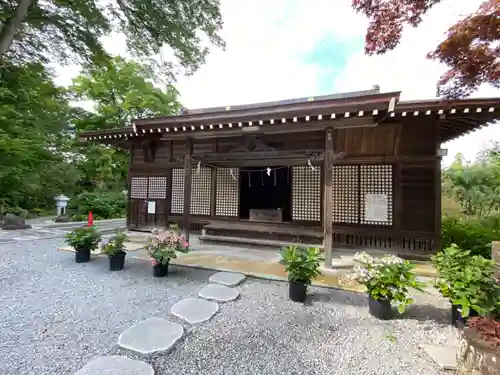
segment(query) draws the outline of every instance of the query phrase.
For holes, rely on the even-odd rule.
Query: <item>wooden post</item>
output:
[[[213,218],[216,214],[216,206],[217,188],[216,184],[217,174],[217,169],[213,167],[211,167],[211,187],[210,208],[210,216]],[[217,152],[217,141],[218,140],[214,139],[212,145],[212,152],[215,153]]]
[[[439,133],[437,131],[438,127],[435,125],[436,131],[436,142],[435,153],[436,157],[434,175],[434,179],[435,215],[435,224],[434,222],[435,230],[435,236],[436,236],[433,250],[436,252],[440,250],[441,246],[441,235],[442,213],[441,180],[441,156],[437,156],[438,149],[440,148],[441,144],[439,137]]]
[[[500,283],[500,242],[496,241],[497,242],[492,242],[492,259],[495,261],[496,265],[496,277],[499,281]]]
[[[184,189],[183,222],[184,231],[185,231],[186,240],[189,241],[190,232],[191,216],[190,212],[191,202],[192,171],[191,162],[191,158],[193,151],[193,143],[192,139],[186,139],[186,151],[184,159]]]
[[[334,155],[334,149],[333,130],[329,127],[325,132],[325,153],[323,171],[323,234],[324,232],[323,243],[325,258],[325,268],[332,268],[332,260],[333,256],[332,251],[332,179]]]

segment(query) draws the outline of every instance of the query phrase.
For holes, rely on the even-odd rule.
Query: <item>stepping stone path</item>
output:
[[[217,272],[209,278],[209,284],[199,292],[199,298],[186,298],[176,303],[171,309],[171,314],[190,324],[198,324],[210,320],[219,310],[219,305],[213,301],[222,303],[236,300],[239,296],[239,291],[233,287],[242,283],[246,278],[243,274],[224,272]],[[119,336],[118,345],[121,348],[143,356],[147,356],[159,353],[166,353],[171,350],[184,334],[184,329],[182,325],[162,318],[152,317],[136,324],[126,330]],[[102,356],[93,359],[74,375],[154,375],[154,370],[150,365],[142,361],[130,359],[124,356]]]
[[[210,319],[218,312],[219,308],[218,304],[203,299],[195,298],[186,298],[176,303],[171,309],[171,313],[174,315],[190,324],[196,324],[204,322]]]
[[[232,287],[236,286],[243,282],[246,278],[243,274],[234,273],[228,272],[218,272],[210,277],[209,280],[210,283],[220,284],[225,286]]]
[[[154,375],[154,370],[150,365],[144,362],[136,360],[133,360],[123,356],[102,356],[93,359],[81,369],[74,374],[77,375]]]
[[[184,334],[184,328],[180,324],[169,321],[165,319],[153,317],[138,323],[124,331],[119,337],[118,342],[119,347],[133,352],[140,355],[148,355],[160,352],[168,352]]]
[[[215,284],[210,284],[205,287],[199,292],[199,297],[209,300],[212,300],[221,303],[232,301],[236,300],[239,296],[239,292],[237,289],[228,287],[223,285]]]

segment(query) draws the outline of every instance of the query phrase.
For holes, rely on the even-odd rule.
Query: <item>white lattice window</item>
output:
[[[184,168],[174,168],[172,171],[172,184],[171,207],[171,213],[176,214],[182,214],[184,206]]]
[[[332,221],[339,223],[359,223],[359,166],[343,165],[337,165],[333,166],[332,177]]]
[[[360,168],[360,175],[361,211],[361,223],[364,224],[387,225],[392,225],[393,217],[393,165],[362,165]],[[385,218],[384,220],[371,220],[366,216],[367,210],[367,199],[373,199],[373,195],[377,195],[380,201],[382,202],[381,207],[386,207],[387,213],[383,212],[381,216]]]
[[[198,169],[193,167],[192,174],[192,178],[190,212],[193,215],[204,215],[209,216],[211,207],[210,203],[211,201],[211,176],[212,172],[211,168],[204,168],[206,167]]]
[[[146,177],[133,177],[131,178],[130,187],[130,198],[135,199],[147,199],[148,183],[148,178]]]
[[[167,178],[165,177],[149,177],[148,182],[148,199],[166,199],[167,197]]]
[[[216,203],[216,216],[238,216],[239,212],[239,168],[222,168],[220,169],[216,169],[216,184],[217,188]]]
[[[317,221],[321,221],[321,169],[318,165],[313,169],[309,166],[296,166],[292,168],[292,202],[293,212],[292,216],[294,220]]]

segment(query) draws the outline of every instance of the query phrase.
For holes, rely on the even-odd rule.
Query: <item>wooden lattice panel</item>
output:
[[[174,168],[172,171],[172,180],[171,211],[172,214],[183,214],[184,198],[184,168]]]
[[[293,220],[316,221],[321,221],[321,169],[318,165],[313,169],[309,166],[294,166],[292,169],[292,205],[293,209],[292,216]]]
[[[332,183],[332,221],[336,223],[359,223],[359,166],[343,165],[337,165],[333,166]]]
[[[216,216],[238,216],[239,212],[239,168],[222,168],[216,170],[216,184],[217,188],[216,201]]]
[[[361,224],[392,225],[393,217],[393,165],[362,165],[360,168],[360,182],[361,204],[361,208],[360,212],[361,216]],[[386,197],[387,201],[387,212],[386,219],[377,221],[369,220],[366,216],[366,198],[367,194],[380,194]]]
[[[148,199],[166,199],[167,197],[167,178],[165,177],[149,177],[148,186]]]
[[[130,198],[135,199],[147,199],[148,183],[148,178],[146,177],[133,177],[131,178],[130,193]]]
[[[193,167],[192,174],[191,199],[190,208],[190,213],[193,215],[204,215],[209,216],[211,207],[211,178],[212,168],[203,168],[198,169]]]

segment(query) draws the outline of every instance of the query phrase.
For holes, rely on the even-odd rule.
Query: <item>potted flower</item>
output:
[[[114,271],[123,270],[124,266],[125,259],[126,253],[124,250],[124,243],[128,240],[128,236],[126,234],[123,230],[118,229],[115,234],[107,243],[102,246],[102,252],[108,255],[109,261],[109,270]]]
[[[408,305],[414,302],[413,298],[409,297],[409,289],[415,289],[421,291],[425,284],[417,281],[416,276],[411,270],[416,266],[409,262],[393,255],[386,255],[379,257],[373,257],[365,252],[355,254],[354,260],[355,265],[351,274],[350,278],[365,286],[368,294],[369,310],[370,314],[379,319],[387,320],[392,318],[392,305],[396,305],[400,315],[405,311]]]
[[[89,226],[87,227],[82,227],[78,228],[66,234],[66,243],[71,246],[75,249],[75,259],[76,263],[81,263],[90,261],[90,254],[92,250],[96,249],[101,239],[101,235],[94,226]]]
[[[436,254],[431,258],[438,272],[438,275],[434,282],[435,287],[443,296],[451,301],[452,323],[455,326],[462,326],[466,323],[468,316],[486,315],[494,311],[497,298],[498,288],[495,278],[495,262],[478,255],[470,256],[470,251],[461,249],[453,243],[451,246]]]
[[[180,233],[180,231],[177,225],[172,225],[166,230],[160,231],[155,228],[152,232],[153,236],[149,239],[146,248],[152,260],[153,272],[154,277],[162,277],[168,275],[168,268],[170,259],[177,258],[177,252],[186,253],[190,250],[190,245],[186,240],[184,235]]]
[[[311,281],[321,274],[320,269],[320,263],[323,259],[321,256],[321,251],[315,247],[311,247],[307,248],[295,245],[291,245],[282,249],[281,255],[282,257],[281,263],[285,265],[285,270],[288,274],[289,286],[289,297],[292,301],[299,302],[303,302],[306,300],[307,288]]]

